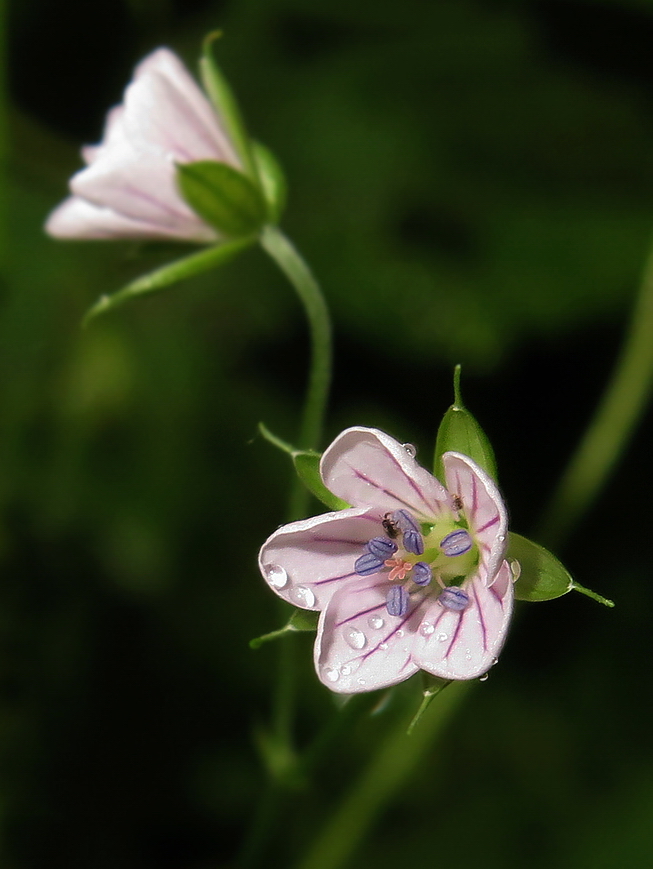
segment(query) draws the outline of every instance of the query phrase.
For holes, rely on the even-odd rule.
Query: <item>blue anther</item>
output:
[[[412,515],[407,510],[401,509],[396,511],[392,514],[392,518],[399,529],[403,532],[413,531],[418,532],[420,531],[420,527]]]
[[[440,548],[447,557],[455,557],[463,554],[467,552],[472,548],[473,542],[469,532],[463,529],[459,529],[454,531],[447,535],[443,539],[440,543]]]
[[[386,606],[388,614],[392,616],[401,617],[405,615],[408,609],[409,601],[409,596],[403,586],[395,585],[390,588],[387,594],[386,601]]]
[[[406,551],[416,555],[422,555],[424,552],[424,544],[423,539],[419,531],[410,530],[403,533],[403,546]]]
[[[419,586],[426,586],[432,581],[432,571],[430,565],[425,562],[418,562],[414,564],[411,576],[412,580]]]
[[[458,612],[463,611],[467,606],[469,602],[469,596],[461,588],[454,586],[449,586],[442,590],[438,600],[446,609]]]
[[[357,575],[364,576],[371,575],[377,573],[384,565],[384,559],[378,557],[369,551],[361,556],[355,561],[354,568]]]
[[[397,544],[392,540],[386,537],[374,537],[367,544],[368,551],[377,557],[384,560],[390,558],[397,550]]]

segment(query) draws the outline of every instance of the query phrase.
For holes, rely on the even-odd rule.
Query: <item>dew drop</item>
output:
[[[367,680],[360,678],[356,680],[359,685],[365,685]]]
[[[375,630],[379,630],[385,626],[385,620],[381,617],[377,615],[371,616],[368,620],[368,624],[371,628]]]
[[[415,458],[417,451],[416,447],[413,444],[407,443],[402,445],[404,449],[408,454],[411,458]]]
[[[425,637],[427,637],[433,634],[435,630],[434,626],[428,622],[424,622],[420,628],[420,634]]]
[[[351,674],[352,670],[351,666],[347,665],[346,665],[341,668],[341,674],[344,676],[348,676]]]
[[[496,658],[493,658],[491,666],[495,666],[499,662],[499,658],[498,657],[494,657]]]
[[[521,565],[519,561],[515,560],[510,560],[510,569],[512,574],[513,582],[516,582],[519,578],[521,574]]]
[[[405,632],[404,631],[403,629],[400,629],[396,631],[396,635],[398,638],[402,638],[403,637]]]
[[[364,633],[358,629],[349,627],[344,629],[344,637],[349,646],[356,650],[360,650],[366,645],[367,639]]]
[[[291,601],[301,607],[312,607],[315,603],[315,596],[309,588],[300,585],[291,590],[290,595]]]
[[[488,680],[490,674],[486,673],[479,678],[479,682],[484,682]]]
[[[266,577],[269,584],[276,589],[281,589],[285,587],[288,581],[288,575],[286,570],[282,567],[278,565],[273,564],[266,567]]]
[[[388,646],[388,644],[386,643],[382,643],[379,645],[379,649],[383,651],[387,650]]]
[[[327,669],[323,672],[328,681],[333,683],[339,680],[340,672],[336,669]]]
[[[437,637],[438,641],[443,642],[445,642],[448,638],[448,634],[444,633],[440,633]]]

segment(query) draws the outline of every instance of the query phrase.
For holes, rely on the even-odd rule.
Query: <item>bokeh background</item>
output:
[[[180,247],[57,243],[42,235],[44,217],[63,198],[82,143],[98,141],[106,109],[118,100],[137,60],[160,44],[170,45],[194,68],[202,34],[221,27],[219,58],[243,105],[251,131],[278,154],[290,179],[290,202],[283,225],[318,273],[336,326],[336,372],[326,440],[352,423],[378,426],[415,445],[429,466],[436,427],[451,398],[451,366],[463,363],[465,399],[493,440],[515,530],[529,534],[596,403],[621,343],[653,228],[653,7],[643,0],[403,0],[402,4],[347,0],[13,0],[7,19],[9,113],[12,149],[8,169],[9,265],[0,300],[0,799],[2,865],[10,869],[208,869],[230,866],[265,781],[254,734],[268,717],[277,649],[248,650],[248,639],[280,625],[280,613],[255,569],[256,548],[284,518],[290,468],[256,433],[259,420],[290,441],[295,435],[306,373],[307,339],[302,313],[291,290],[259,252],[79,329],[83,313],[97,296],[186,251]],[[650,501],[653,418],[648,414],[601,497],[559,553],[579,581],[617,600],[611,612],[576,594],[548,604],[522,605],[499,667],[472,691],[441,742],[434,744],[350,863],[359,867],[427,866],[634,869],[650,865],[653,853]],[[385,728],[382,714],[346,733],[283,815],[262,865],[290,867],[369,756]],[[333,709],[333,699],[310,673],[310,637],[290,637],[303,667],[297,742],[304,743]]]

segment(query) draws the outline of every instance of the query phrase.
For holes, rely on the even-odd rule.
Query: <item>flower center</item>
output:
[[[436,594],[440,603],[447,609],[460,612],[465,609],[469,601],[468,595],[460,585],[478,564],[478,549],[467,527],[465,518],[452,515],[433,524],[425,523],[420,525],[408,510],[401,509],[385,515],[381,524],[384,534],[373,538],[366,544],[364,553],[356,560],[354,567],[356,573],[361,576],[383,574],[390,584],[386,596],[386,607],[389,615],[402,616],[408,611],[411,595],[418,592]]]

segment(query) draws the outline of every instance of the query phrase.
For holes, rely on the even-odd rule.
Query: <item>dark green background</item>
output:
[[[619,347],[653,227],[653,9],[646,1],[404,0],[400,3],[328,0],[14,0],[8,23],[12,150],[8,178],[11,263],[0,301],[0,806],[6,869],[213,869],[230,866],[263,784],[253,730],[268,718],[276,649],[248,650],[247,640],[280,624],[278,608],[255,570],[256,550],[284,516],[289,470],[285,458],[255,436],[259,419],[288,440],[295,436],[308,356],[305,324],[293,293],[260,253],[252,252],[224,269],[128,307],[80,331],[81,315],[96,297],[188,249],[103,243],[61,244],[44,237],[41,226],[49,210],[63,197],[82,142],[98,141],[106,109],[118,100],[137,60],[161,43],[175,48],[193,68],[203,33],[221,27],[220,61],[241,101],[251,131],[279,155],[291,183],[285,227],[318,274],[334,315],[337,357],[327,440],[349,424],[377,425],[414,444],[428,467],[438,420],[451,400],[451,366],[461,361],[465,399],[493,440],[514,528],[528,534],[594,407]],[[581,582],[617,600],[612,612],[578,596],[521,608],[500,664],[474,693],[350,864],[360,869],[407,866],[633,869],[649,865],[653,851],[653,769],[651,689],[650,447],[653,423],[649,414],[601,499],[558,554]],[[283,814],[263,865],[290,867],[384,731],[383,716],[355,727]],[[303,666],[298,741],[304,743],[333,709],[333,699],[311,674],[309,637],[292,637]]]

